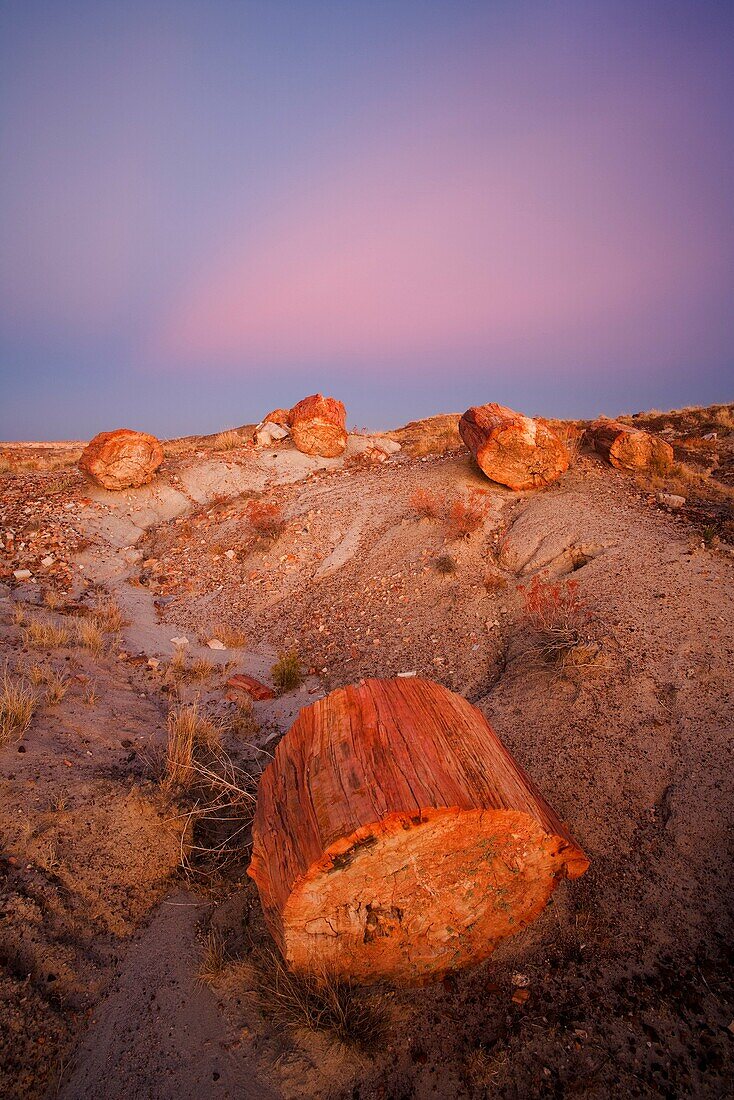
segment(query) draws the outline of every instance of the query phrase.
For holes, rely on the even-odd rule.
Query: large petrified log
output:
[[[606,418],[599,418],[587,430],[586,436],[593,449],[602,455],[616,468],[627,470],[633,470],[654,465],[665,469],[672,464],[674,455],[672,447],[668,443],[656,436],[639,429],[634,428]]]
[[[120,490],[143,485],[151,480],[164,458],[163,449],[158,439],[151,435],[127,429],[119,429],[114,431],[100,433],[91,440],[79,459],[79,466],[95,483],[108,490]]]
[[[296,447],[301,451],[307,454],[325,457],[336,457],[344,452],[347,440],[346,423],[346,410],[343,403],[333,398],[317,394],[305,398],[290,410],[290,424],[291,436]]]
[[[459,430],[462,439],[487,477],[516,491],[538,488],[554,480],[568,468],[570,460],[568,450],[558,436],[548,425],[495,403],[469,408],[460,419]]]
[[[475,707],[436,683],[416,677],[366,681],[338,690],[301,711],[261,779],[253,830],[253,854],[249,872],[257,884],[269,928],[289,966],[298,972],[339,975],[362,981],[386,978],[422,981],[486,958],[502,938],[515,933],[541,912],[560,877],[578,878],[589,867],[586,856]]]

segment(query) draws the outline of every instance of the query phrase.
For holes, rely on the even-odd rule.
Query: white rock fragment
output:
[[[45,557],[41,559],[41,564],[45,567],[49,567],[54,564],[55,558],[53,554],[50,554],[45,556]]]
[[[182,637],[176,637],[169,639],[174,645],[181,646],[189,645],[189,639],[184,636]]]
[[[207,643],[208,648],[214,650],[223,651],[227,648],[219,639],[213,638],[215,639],[210,639]]]
[[[683,507],[686,503],[686,498],[680,495],[661,492],[656,496],[659,503],[673,509],[678,509]]]
[[[234,560],[236,556],[236,551],[232,550],[233,549],[228,549],[225,553],[225,557],[226,557],[230,560]]]
[[[397,676],[401,678],[412,678],[417,676],[417,672],[414,670],[410,671],[398,672]]]
[[[31,578],[33,573],[28,569],[19,569],[14,571],[13,575],[16,580],[27,580]]]

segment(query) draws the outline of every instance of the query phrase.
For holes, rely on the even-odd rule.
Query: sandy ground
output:
[[[41,704],[24,739],[0,747],[0,1092],[10,1097],[273,1097],[375,1098],[589,1096],[729,1096],[734,1045],[731,956],[734,596],[726,503],[705,493],[678,512],[657,503],[657,491],[583,453],[562,480],[540,494],[515,494],[488,483],[460,450],[416,456],[410,446],[380,467],[306,459],[286,444],[267,452],[200,453],[190,449],[169,459],[155,484],[127,495],[96,492],[75,471],[18,473],[2,480],[2,529],[7,564],[0,596],[0,637],[12,671],[44,663],[69,677],[63,700]],[[180,866],[192,840],[186,818],[158,783],[168,707],[178,697],[225,717],[237,709],[223,687],[228,672],[247,672],[266,680],[277,653],[296,647],[308,676],[298,689],[254,706],[255,725],[228,745],[236,764],[256,774],[300,707],[341,683],[413,670],[461,692],[479,706],[586,850],[593,864],[584,879],[560,887],[542,917],[477,968],[423,989],[381,988],[353,993],[375,1019],[375,1035],[338,1045],[327,1032],[286,1025],[261,987],[268,943],[254,887],[246,878],[247,845],[222,867]],[[559,672],[539,657],[518,589],[535,575],[574,580],[589,616],[590,660]],[[48,650],[29,645],[16,609],[72,627],[102,594],[113,594],[128,623],[95,654],[69,640]],[[449,535],[443,516],[454,500],[472,495],[483,505],[484,521],[465,539]],[[246,516],[252,498],[278,505],[286,522],[277,540],[257,537]],[[202,679],[171,682],[169,663],[182,636],[190,663],[201,657],[214,666]],[[220,933],[229,956],[207,986],[197,979],[210,930]],[[420,519],[410,499],[418,488],[433,494],[439,515]],[[211,650],[206,641],[227,630],[241,634],[237,649]],[[520,973],[530,996],[520,1005],[511,999]],[[725,433],[719,467],[726,474],[732,436]],[[435,562],[448,554],[455,571],[440,574]],[[26,564],[33,578],[17,582],[12,570]],[[59,606],[44,608],[50,591],[64,594]]]

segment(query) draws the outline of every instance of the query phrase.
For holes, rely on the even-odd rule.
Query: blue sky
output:
[[[100,430],[124,425],[170,436],[246,423],[318,389],[343,399],[353,426],[384,427],[494,399],[531,413],[579,416],[733,399],[734,139],[733,5],[710,2],[498,2],[350,0],[45,3],[0,3],[0,138],[4,167],[0,184],[0,438],[85,438]]]

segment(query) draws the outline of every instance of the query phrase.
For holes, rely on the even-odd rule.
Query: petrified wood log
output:
[[[95,483],[108,490],[120,490],[140,486],[150,481],[163,461],[164,455],[160,442],[152,435],[126,429],[100,433],[91,440],[81,455],[78,465]]]
[[[301,451],[307,454],[325,457],[336,457],[344,452],[347,440],[346,426],[346,409],[342,402],[319,394],[315,394],[304,399],[292,408],[290,412],[291,436],[296,447]]]
[[[495,403],[481,406],[469,408],[460,419],[459,430],[462,439],[487,477],[516,491],[538,488],[554,480],[569,468],[569,452],[561,440],[549,426]]]
[[[475,707],[436,683],[416,677],[366,681],[338,690],[301,711],[261,779],[253,830],[253,854],[249,872],[257,884],[269,928],[290,968],[298,972],[340,975],[364,982],[385,978],[422,981],[486,958],[501,939],[518,931],[541,912],[560,877],[578,878],[589,867],[586,856]]]
[[[673,464],[673,448],[665,441],[654,435],[605,418],[598,418],[587,431],[587,437],[593,449],[602,455],[616,468],[627,470],[643,468],[653,465],[666,468]]]

